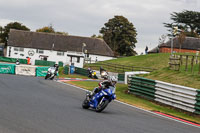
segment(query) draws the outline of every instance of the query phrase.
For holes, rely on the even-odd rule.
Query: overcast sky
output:
[[[170,13],[175,12],[182,12],[183,10],[187,10],[200,11],[200,0],[0,0],[0,25],[4,26],[10,22],[18,21],[26,26],[32,30],[30,31],[34,31],[39,28],[52,24],[56,31],[62,31],[67,32],[71,35],[86,36],[88,37],[94,34],[99,34],[99,31],[109,19],[113,18],[116,15],[122,15],[132,22],[136,29],[138,34],[137,37],[138,42],[136,45],[136,50],[139,54],[144,51],[145,47],[148,46],[150,50],[158,45],[158,38],[163,34],[168,33],[166,28],[163,25],[164,22],[170,22]]]

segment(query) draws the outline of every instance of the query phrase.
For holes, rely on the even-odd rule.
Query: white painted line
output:
[[[166,116],[161,115],[148,110],[143,109],[129,104],[122,102],[118,100],[113,100],[121,104],[127,105],[127,106],[138,109],[138,110],[142,110],[142,111],[150,113],[161,117],[175,121],[181,123],[191,126],[195,127],[200,128],[200,126],[198,126],[184,122],[171,118],[170,118]],[[66,83],[60,82],[62,81],[56,81],[58,82],[66,85],[71,86],[75,88],[77,88],[84,91],[90,91],[85,89],[84,89],[80,87],[77,87],[77,86]]]

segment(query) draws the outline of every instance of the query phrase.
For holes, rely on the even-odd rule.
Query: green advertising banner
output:
[[[0,62],[0,74],[15,74],[15,66],[17,65],[13,64],[1,64]]]
[[[13,58],[5,57],[0,56],[0,61],[7,62],[17,63],[16,62],[17,58]],[[19,62],[22,64],[27,64],[27,60],[25,59],[19,59]]]
[[[36,75],[37,77],[46,76],[47,72],[49,67],[37,67],[36,70]]]

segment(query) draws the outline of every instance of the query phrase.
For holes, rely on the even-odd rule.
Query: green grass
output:
[[[105,61],[103,62],[106,63],[113,63],[123,65],[127,65],[141,67],[148,67],[156,69],[158,69],[168,66],[169,59],[169,55],[171,54],[166,53],[168,54],[152,54],[136,56],[133,56],[121,58]]]
[[[200,116],[196,115],[193,115],[179,111],[173,108],[166,106],[159,105],[153,102],[149,101],[145,99],[140,98],[131,94],[124,93],[127,91],[127,85],[123,84],[117,84],[116,94],[117,96],[117,100],[119,100],[126,103],[139,107],[145,109],[153,111],[158,111],[172,115],[180,118],[195,122],[200,123]],[[73,81],[69,82],[66,82],[80,87],[87,89],[91,91],[97,86],[97,82],[85,81]]]
[[[192,73],[184,72],[183,70],[183,72],[171,70],[168,68],[164,68],[153,72],[149,74],[143,75],[139,75],[142,77],[148,78],[149,79],[158,80],[174,84],[176,84],[180,85],[194,88],[199,89],[200,89],[200,75],[193,75]]]
[[[200,74],[198,74],[199,68],[199,66],[198,65],[194,65],[194,71],[192,74],[191,69],[191,64],[192,63],[188,62],[188,71],[185,71],[185,67],[184,63],[183,65],[180,70],[181,71],[169,70],[169,65],[168,65],[170,54],[168,53],[161,53],[157,54],[152,54],[136,56],[127,57],[121,58],[105,61],[103,62],[108,64],[110,63],[114,63],[124,65],[129,65],[141,67],[148,67],[156,69],[158,69],[146,75],[140,75],[140,76],[151,79],[163,81],[175,84],[186,86],[194,88],[200,89]],[[110,70],[108,69],[107,69],[108,71]]]

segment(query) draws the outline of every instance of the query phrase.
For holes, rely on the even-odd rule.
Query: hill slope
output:
[[[170,54],[158,53],[160,54],[154,54],[135,56],[121,58],[105,61],[103,62],[109,64],[109,63],[113,63],[123,65],[128,65],[140,67],[148,67],[156,69],[158,69],[154,71],[149,74],[145,75],[140,75],[140,76],[151,79],[163,81],[175,84],[186,86],[194,88],[200,89],[200,75],[196,75],[188,72],[182,71],[180,71],[170,70],[168,67],[169,58]]]

